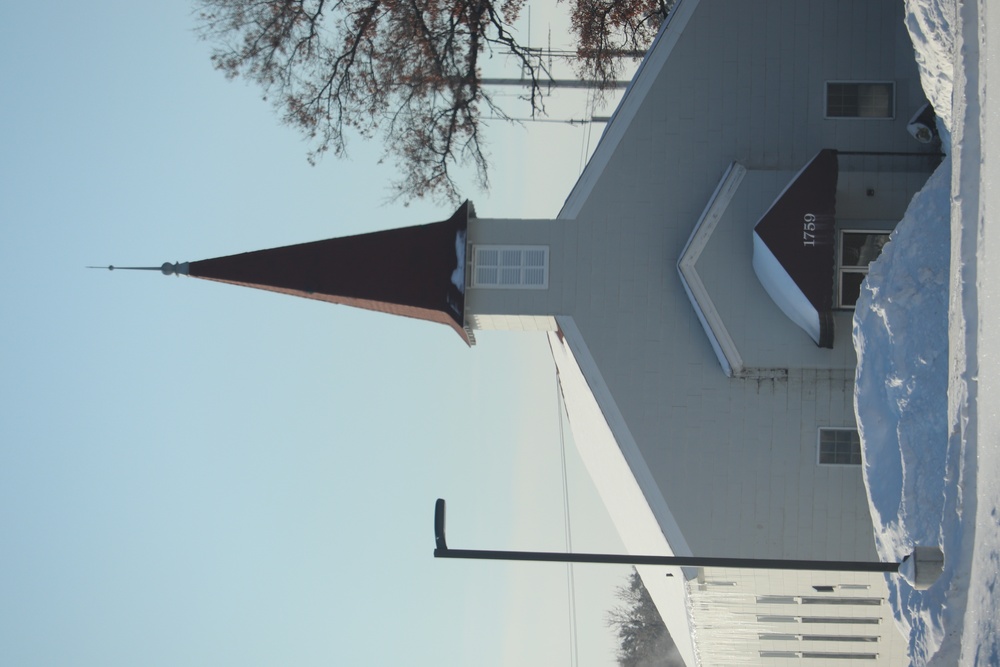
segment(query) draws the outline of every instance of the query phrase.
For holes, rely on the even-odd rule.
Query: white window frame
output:
[[[857,463],[841,463],[827,462],[823,460],[822,441],[823,433],[833,431],[859,433],[857,427],[844,426],[846,427],[821,427],[817,429],[816,452],[816,457],[817,465],[839,467],[859,467],[862,462],[860,455],[860,436],[858,436],[859,450],[859,458]]]
[[[470,272],[470,286],[474,288],[499,289],[547,289],[549,274],[549,245],[510,245],[474,244],[472,250],[472,260]],[[528,270],[542,269],[542,281],[538,283],[526,283]],[[498,263],[483,264],[482,251],[496,251],[498,255]],[[535,264],[528,266],[527,261],[528,253],[537,253],[542,252],[541,265]],[[508,280],[512,271],[517,270],[516,282],[500,283],[500,270],[506,271]],[[494,279],[486,278],[479,269],[492,269],[498,269]],[[509,261],[516,252],[517,262]]]
[[[841,605],[864,606],[880,606],[882,603],[882,599],[878,597],[851,597],[853,598],[841,597],[804,596],[800,599],[803,605]]]
[[[824,118],[830,120],[890,121],[895,119],[896,103],[896,87],[894,81],[876,80],[826,80],[824,87]],[[889,115],[883,116],[843,115],[830,115],[830,85],[853,85],[857,86],[874,85],[888,86],[890,92],[889,107]]]
[[[838,230],[837,245],[836,300],[838,309],[851,310],[855,309],[855,304],[848,304],[844,302],[843,279],[844,274],[860,274],[867,277],[870,265],[844,265],[844,239],[847,234],[862,234],[886,236],[891,234],[891,230],[875,229],[862,229],[846,228]]]

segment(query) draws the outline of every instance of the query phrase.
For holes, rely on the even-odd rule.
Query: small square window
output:
[[[837,118],[894,119],[894,82],[826,82],[826,118]]]
[[[860,436],[857,430],[852,428],[820,428],[819,433],[819,443],[818,462],[822,465],[861,465],[862,460]]]

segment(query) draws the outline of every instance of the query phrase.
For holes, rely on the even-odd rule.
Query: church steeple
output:
[[[447,221],[257,251],[186,263],[186,274],[193,277],[255,288],[447,324],[471,346],[472,340],[465,326],[465,252],[469,216],[475,216],[471,203],[466,202]]]

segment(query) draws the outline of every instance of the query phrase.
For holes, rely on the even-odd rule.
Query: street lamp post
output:
[[[935,547],[917,547],[913,555],[898,563],[862,561],[836,561],[670,556],[574,553],[514,551],[452,549],[447,546],[445,531],[445,499],[436,500],[434,528],[435,532],[434,558],[584,563],[679,566],[684,567],[719,567],[764,569],[826,571],[899,573],[902,566],[912,565],[914,586],[922,590],[930,586],[943,569],[943,557],[940,550]]]

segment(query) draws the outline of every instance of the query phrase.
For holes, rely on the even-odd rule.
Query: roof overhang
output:
[[[697,263],[747,172],[745,167],[734,161],[722,177],[693,231],[678,260],[678,270],[682,284],[717,357],[726,375],[730,377],[739,376],[744,370],[743,359],[697,269]]]
[[[691,555],[691,551],[614,399],[573,318],[569,316],[557,316],[559,331],[549,333],[549,341],[575,445],[616,528],[628,553],[642,555]],[[693,568],[666,568],[659,566],[639,566],[637,569],[685,663],[692,667],[697,666],[693,633],[686,603],[686,579],[694,575]],[[669,571],[675,576],[665,576]]]
[[[817,154],[790,182],[754,227],[753,248],[753,267],[764,289],[784,314],[808,334],[819,347],[833,348],[833,308],[835,261],[835,214],[838,162],[836,150],[824,149]]]
[[[671,54],[700,0],[677,0],[641,63],[623,97],[605,128],[598,145],[564,203],[558,217],[564,219],[576,218],[610,160]]]

